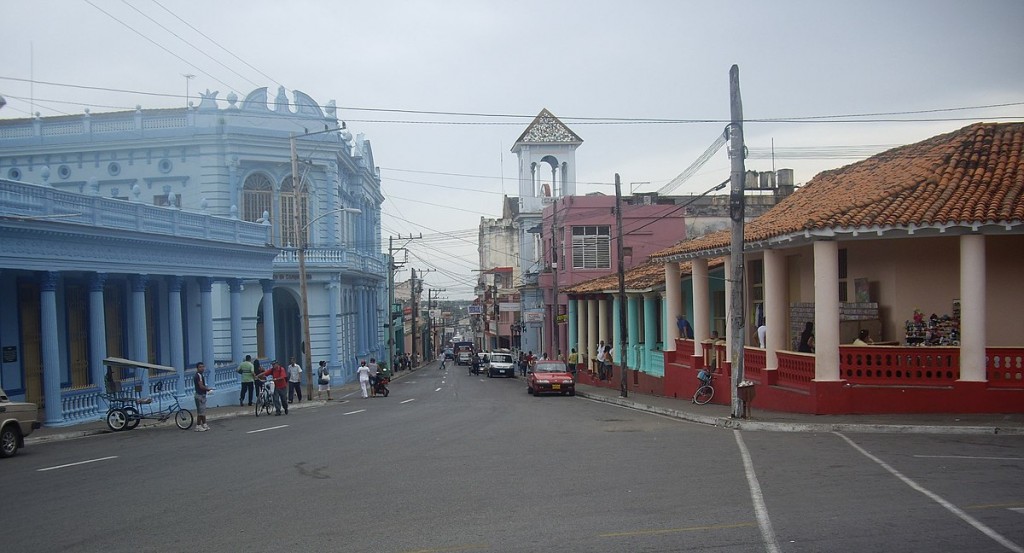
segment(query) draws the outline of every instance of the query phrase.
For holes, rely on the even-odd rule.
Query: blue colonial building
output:
[[[121,357],[175,367],[174,375],[116,374],[115,378],[132,381],[143,393],[190,394],[192,367],[202,360],[220,392],[211,397],[211,405],[237,402],[237,364],[247,355],[265,360],[303,358],[302,301],[298,252],[303,251],[312,361],[326,360],[336,383],[352,379],[359,358],[385,356],[386,263],[380,245],[380,181],[369,141],[353,136],[337,117],[333,101],[323,107],[298,90],[289,99],[282,88],[273,99],[263,87],[240,101],[232,92],[224,101],[208,91],[197,107],[162,109],[0,121],[0,382],[9,395],[38,403],[45,408],[45,424],[58,425],[90,420],[103,413],[104,357]]]

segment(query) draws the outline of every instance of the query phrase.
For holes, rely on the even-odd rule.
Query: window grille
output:
[[[572,228],[572,252],[573,268],[580,269],[610,269],[611,252],[610,247],[610,226],[577,226]]]

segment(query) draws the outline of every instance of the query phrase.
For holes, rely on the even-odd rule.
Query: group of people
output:
[[[245,360],[238,366],[237,371],[241,376],[241,388],[239,398],[239,405],[244,406],[247,398],[248,405],[252,407],[257,383],[263,384],[268,378],[274,382],[274,393],[273,397],[276,415],[280,415],[282,411],[288,415],[288,404],[302,401],[302,378],[303,370],[294,357],[290,358],[289,366],[284,367],[276,360],[272,361],[270,368],[262,370],[259,359],[253,360],[251,355],[246,355]],[[316,376],[317,380],[317,400],[325,393],[328,400],[332,400],[330,388],[330,372],[325,361],[320,361]]]
[[[357,374],[360,385],[361,393],[362,398],[376,397],[381,380],[385,377],[375,358],[370,358],[369,363],[366,360],[362,360],[357,370]]]

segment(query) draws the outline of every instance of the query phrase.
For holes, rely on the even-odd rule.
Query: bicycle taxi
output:
[[[105,417],[106,424],[113,431],[131,430],[137,427],[143,419],[151,419],[163,422],[173,417],[178,428],[186,430],[192,426],[194,419],[191,411],[181,407],[178,399],[171,387],[164,390],[166,379],[160,379],[149,383],[149,394],[142,396],[143,385],[141,380],[126,389],[122,388],[121,384],[113,375],[114,370],[132,369],[137,372],[142,369],[157,374],[174,373],[176,368],[120,358],[110,357],[102,361],[107,367],[105,382],[107,392],[100,395],[108,402],[108,410]]]

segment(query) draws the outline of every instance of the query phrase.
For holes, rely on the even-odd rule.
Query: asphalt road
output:
[[[31,446],[0,463],[0,516],[3,552],[170,551],[536,552],[653,552],[708,551],[853,552],[1024,551],[1024,437],[743,432],[678,421],[578,398],[529,396],[521,379],[486,379],[449,365],[448,370],[422,369],[393,383],[391,397],[364,400],[355,396],[320,407],[294,409],[286,416],[228,418],[211,423],[211,432],[197,433],[167,426]]]

